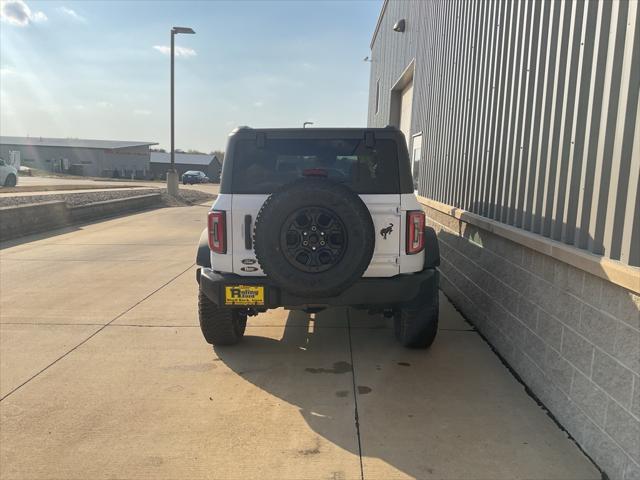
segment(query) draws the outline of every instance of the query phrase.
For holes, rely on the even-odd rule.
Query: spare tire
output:
[[[286,185],[268,197],[257,216],[254,232],[254,244],[257,259],[265,274],[284,290],[299,296],[324,297],[335,296],[358,280],[369,266],[375,246],[374,225],[369,211],[358,195],[345,186],[325,179],[305,178]]]

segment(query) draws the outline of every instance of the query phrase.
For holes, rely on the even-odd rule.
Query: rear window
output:
[[[232,191],[236,193],[253,194],[270,193],[285,184],[310,174],[325,176],[330,180],[345,184],[358,194],[384,194],[399,193],[399,173],[396,141],[383,139],[376,140],[374,148],[367,148],[363,140],[355,139],[271,139],[267,138],[264,147],[258,148],[254,140],[237,140],[234,151],[232,174]]]

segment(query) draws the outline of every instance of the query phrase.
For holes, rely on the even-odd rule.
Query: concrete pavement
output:
[[[428,352],[398,348],[385,319],[346,309],[324,311],[314,317],[277,310],[250,319],[246,338],[239,346],[213,349],[203,341],[197,324],[194,246],[205,223],[205,207],[160,209],[6,244],[0,254],[0,478],[146,478],[291,479],[310,478],[351,479],[363,478],[536,479],[599,479],[601,474],[529,396],[477,334],[442,297],[440,337]]]

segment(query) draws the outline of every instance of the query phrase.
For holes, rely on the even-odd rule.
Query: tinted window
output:
[[[320,175],[337,182],[345,184],[359,194],[386,194],[399,192],[399,182],[397,148],[395,140],[377,140],[373,148],[366,147],[363,140],[355,139],[267,139],[264,147],[258,148],[254,140],[239,140],[235,146],[233,162],[233,193],[270,193],[285,184],[308,175]]]

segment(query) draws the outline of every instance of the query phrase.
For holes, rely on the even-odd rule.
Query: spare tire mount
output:
[[[281,246],[284,256],[294,267],[307,272],[319,272],[328,270],[341,261],[346,250],[348,239],[346,229],[340,217],[334,211],[321,207],[304,207],[292,213],[285,222],[281,235]]]

